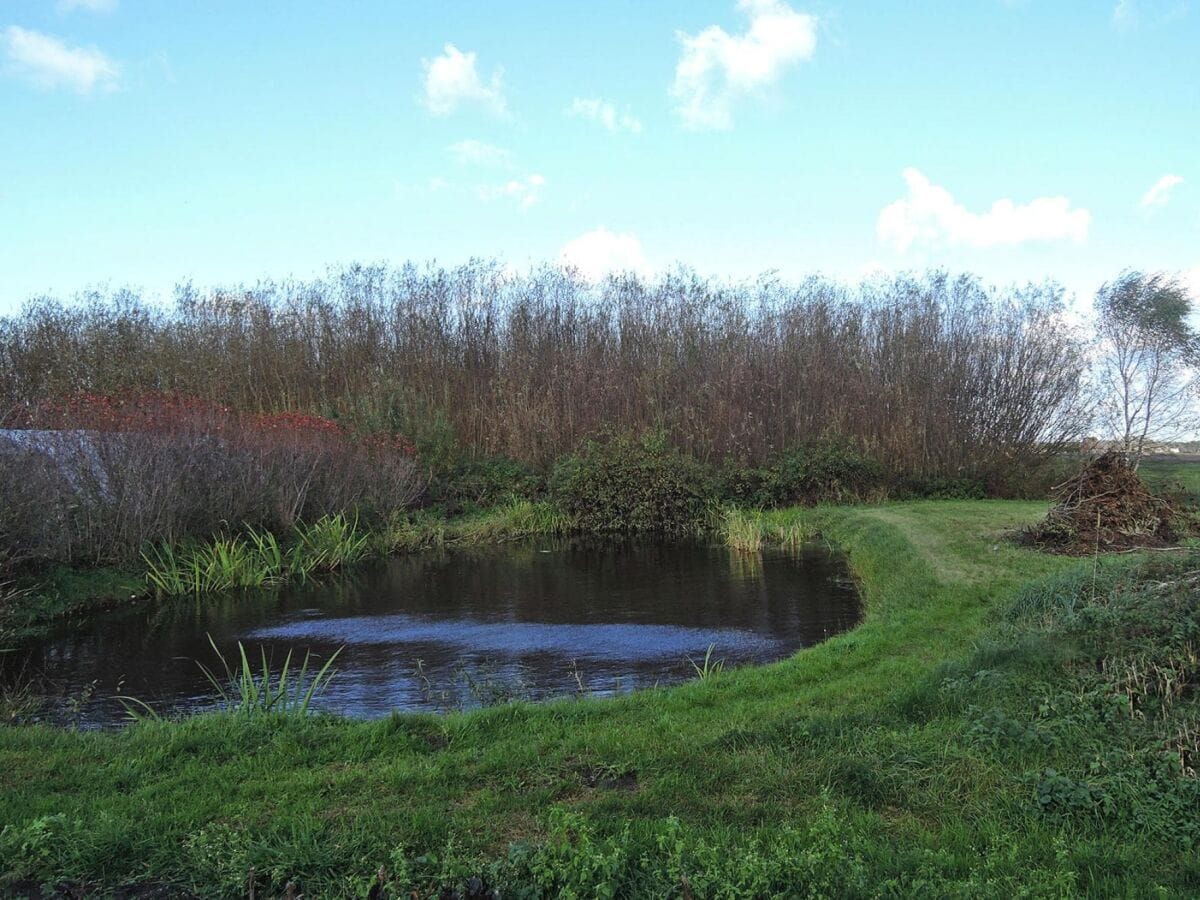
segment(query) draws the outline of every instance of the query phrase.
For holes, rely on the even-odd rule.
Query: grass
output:
[[[721,509],[716,519],[716,529],[723,537],[728,546],[735,551],[753,553],[762,549],[764,545],[795,547],[813,540],[819,536],[818,520],[820,514],[800,507],[765,510],[751,510],[734,507]]]
[[[1139,474],[1152,489],[1159,490],[1177,487],[1194,497],[1200,497],[1200,461],[1192,460],[1176,461],[1159,457],[1145,460],[1139,465]]]
[[[172,883],[206,897],[244,897],[252,868],[260,896],[277,895],[292,878],[309,897],[363,896],[383,865],[389,896],[428,895],[478,878],[512,896],[1195,896],[1200,890],[1195,778],[1184,771],[1197,735],[1196,694],[1173,689],[1194,667],[1196,557],[1146,567],[1134,557],[1093,564],[1019,549],[1005,535],[1044,513],[1044,503],[937,501],[771,513],[757,517],[766,534],[820,533],[847,551],[863,592],[866,616],[861,627],[781,662],[615,699],[508,705],[443,717],[406,715],[369,723],[325,717],[205,715],[180,722],[144,722],[117,733],[78,733],[40,727],[0,728],[0,876],[10,883],[67,880],[82,884]]]
[[[303,580],[313,573],[333,571],[361,560],[372,553],[372,536],[358,527],[358,522],[340,514],[325,516],[309,524],[300,523],[295,527],[291,545],[286,547],[270,532],[247,528],[245,536],[219,537],[206,542],[188,544],[178,547],[169,543],[150,548],[142,554],[148,585],[160,596],[194,595],[242,589],[259,589],[292,580]]]
[[[224,679],[207,667],[201,666],[207,679],[214,689],[224,710],[244,717],[249,716],[275,714],[286,716],[307,716],[313,697],[325,687],[335,674],[332,666],[341,650],[335,651],[320,668],[310,672],[313,661],[310,653],[306,653],[298,668],[292,666],[292,650],[288,652],[278,673],[274,675],[264,647],[261,651],[261,663],[257,671],[251,664],[244,646],[238,641],[239,659],[232,667],[210,636],[209,640],[224,672]]]

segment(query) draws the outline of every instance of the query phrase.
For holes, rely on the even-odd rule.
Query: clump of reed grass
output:
[[[689,657],[688,660],[691,664],[699,680],[705,681],[724,671],[724,659],[714,659],[715,644],[709,643],[703,660],[699,663]]]
[[[795,548],[812,541],[819,536],[819,530],[814,522],[807,518],[790,518],[783,519],[761,511],[746,510],[735,507],[727,507],[724,511],[717,528],[728,547],[738,552],[755,553],[767,545]]]
[[[152,547],[143,553],[147,583],[157,593],[164,595],[182,595],[264,587],[284,579],[285,570],[268,556],[264,556],[257,545],[240,537],[218,537],[207,543],[187,545],[177,548],[169,544]]]
[[[719,530],[728,546],[733,550],[750,553],[758,552],[762,548],[765,532],[761,515],[756,513],[736,508],[729,508],[725,512],[722,520],[719,525]]]
[[[285,549],[277,536],[268,531],[247,528],[245,536],[219,537],[207,542],[177,546],[164,544],[147,548],[142,555],[148,585],[159,595],[174,596],[244,589],[259,589],[306,577],[314,572],[328,572],[359,561],[372,551],[370,535],[359,529],[357,520],[339,514],[324,516],[309,524],[299,524],[293,529],[294,543]]]
[[[343,514],[327,515],[308,525],[299,524],[295,528],[297,542],[293,549],[291,568],[293,572],[331,571],[362,560],[371,550],[369,534],[359,530],[357,519],[350,520]]]
[[[326,688],[336,673],[332,667],[342,648],[335,651],[319,669],[315,669],[311,651],[307,651],[297,669],[293,664],[293,651],[289,650],[278,674],[273,673],[265,649],[260,647],[261,658],[257,667],[252,665],[244,644],[238,642],[238,659],[231,665],[209,634],[209,641],[223,669],[224,678],[202,663],[198,664],[217,694],[220,705],[225,711],[246,717],[271,713],[298,716],[306,715],[315,696]]]

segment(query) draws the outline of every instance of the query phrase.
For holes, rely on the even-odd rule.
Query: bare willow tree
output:
[[[1102,424],[1135,469],[1149,440],[1175,440],[1195,432],[1200,424],[1200,336],[1189,324],[1192,302],[1180,280],[1165,274],[1124,271],[1115,281],[1103,284],[1096,296],[1100,352]]]

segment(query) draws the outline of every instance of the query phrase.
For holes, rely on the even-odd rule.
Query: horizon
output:
[[[314,3],[294,4],[286,17],[228,2],[165,10],[140,0],[17,0],[0,19],[0,112],[15,139],[0,144],[0,315],[16,314],[29,299],[130,286],[148,298],[169,299],[174,284],[192,282],[198,289],[315,277],[357,261],[454,265],[492,259],[518,272],[565,261],[593,278],[621,268],[652,276],[682,265],[707,278],[736,282],[772,273],[788,282],[817,274],[842,282],[935,269],[976,275],[987,286],[1057,281],[1077,308],[1087,308],[1097,287],[1126,268],[1177,273],[1200,296],[1200,196],[1195,147],[1200,130],[1200,10],[1187,3],[1128,0],[1065,10],[1020,0],[995,0],[953,12],[756,0],[573,9],[537,1],[513,10],[476,9],[462,2],[402,11],[378,1],[339,11]]]

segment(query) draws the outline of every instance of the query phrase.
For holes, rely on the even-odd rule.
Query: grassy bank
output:
[[[211,715],[176,723],[145,723],[119,733],[82,734],[37,727],[0,730],[0,871],[7,880],[69,880],[113,886],[133,881],[177,884],[202,896],[244,896],[252,867],[260,896],[278,895],[291,878],[311,897],[362,896],[383,864],[392,890],[501,882],[531,896],[680,895],[711,896],[814,895],[1190,895],[1200,888],[1196,835],[1179,824],[1187,777],[1170,775],[1169,753],[1133,719],[1089,713],[1092,695],[1111,696],[1074,664],[1088,642],[1064,625],[1060,610],[1082,606],[1115,609],[1135,577],[1122,574],[1129,560],[1110,567],[1039,555],[1004,543],[1004,533],[1037,517],[1042,505],[1013,502],[925,502],[885,506],[772,513],[767,525],[815,526],[848,551],[868,610],[862,627],[776,665],[719,674],[696,683],[613,700],[510,705],[449,717],[402,716],[379,722]],[[1018,615],[1011,610],[1023,584],[1083,571],[1024,597]],[[1172,734],[1186,745],[1188,697],[1173,706]],[[1112,785],[1133,784],[1139,801]],[[1170,584],[1171,573],[1157,572],[1150,581]]]

